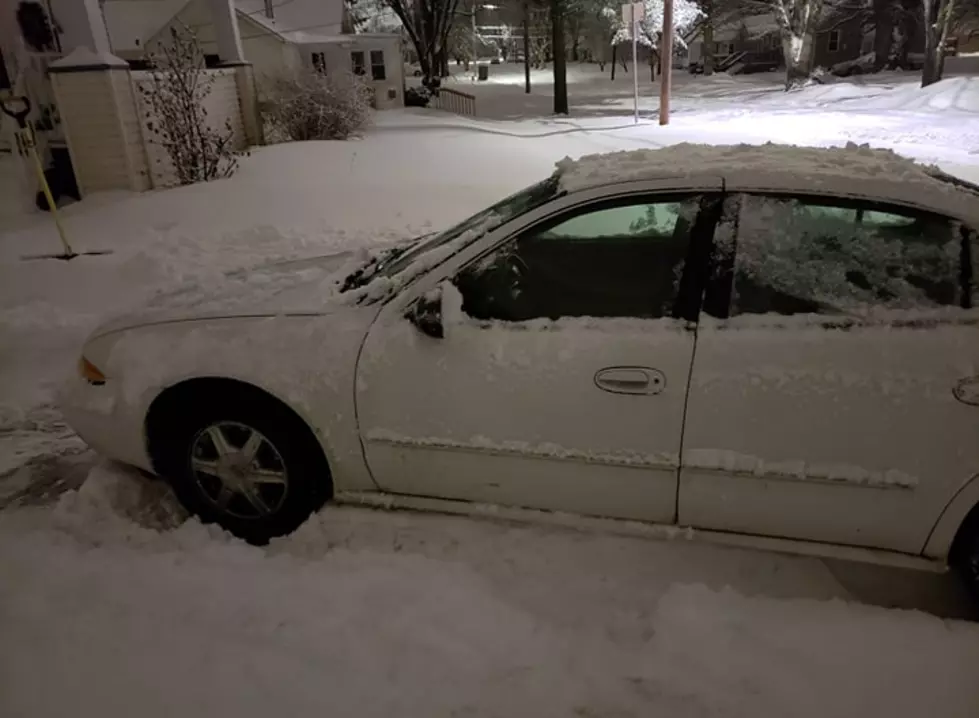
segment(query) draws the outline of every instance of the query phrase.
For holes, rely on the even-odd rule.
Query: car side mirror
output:
[[[442,288],[435,288],[418,298],[409,308],[405,316],[410,321],[424,334],[433,338],[444,338],[444,330],[442,312]]]

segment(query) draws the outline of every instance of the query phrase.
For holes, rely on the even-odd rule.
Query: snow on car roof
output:
[[[818,148],[776,144],[752,145],[745,144],[725,146],[683,143],[659,149],[636,150],[583,156],[577,160],[566,158],[556,164],[561,189],[570,192],[621,182],[677,178],[724,177],[731,187],[747,188],[769,186],[798,191],[828,188],[846,195],[847,189],[859,186],[862,194],[899,198],[935,199],[942,197],[950,200],[939,204],[949,211],[960,210],[975,217],[979,212],[979,187],[951,178],[936,167],[920,164],[891,150],[849,143],[844,147]],[[773,177],[778,177],[779,185],[769,185]]]

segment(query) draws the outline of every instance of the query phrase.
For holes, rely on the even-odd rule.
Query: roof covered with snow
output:
[[[730,189],[766,188],[800,192],[811,191],[870,196],[918,204],[932,203],[935,209],[979,219],[979,188],[960,181],[953,182],[936,167],[917,163],[890,150],[849,143],[844,147],[817,148],[769,143],[762,145],[714,145],[683,143],[663,148],[587,155],[575,160],[566,157],[555,165],[563,189],[570,192],[621,182],[683,178],[688,182],[703,177],[706,187],[710,179],[723,178]]]
[[[310,42],[312,37],[321,39],[341,33],[343,14],[343,3],[338,0],[334,2],[327,0],[276,0],[273,4],[273,18],[266,17],[264,0],[235,0],[235,6],[238,11],[259,25],[291,42]]]
[[[186,5],[188,0],[107,0],[102,7],[106,27],[113,51],[142,50],[144,45]]]

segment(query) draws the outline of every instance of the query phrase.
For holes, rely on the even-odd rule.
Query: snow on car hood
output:
[[[143,325],[203,319],[270,316],[286,314],[327,314],[342,306],[339,290],[344,278],[368,261],[372,255],[365,249],[303,259],[278,262],[226,273],[204,274],[192,281],[156,295],[142,307],[112,319],[100,326],[93,337]]]

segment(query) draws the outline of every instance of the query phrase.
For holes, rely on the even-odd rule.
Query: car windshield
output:
[[[412,263],[416,258],[461,236],[468,231],[482,225],[485,233],[495,229],[504,223],[540,206],[557,196],[558,192],[558,181],[556,177],[551,177],[514,194],[443,232],[423,238],[416,244],[410,246],[404,251],[381,262],[378,268],[380,274],[390,277],[396,275]],[[474,235],[473,240],[479,237]],[[495,220],[489,220],[495,216]]]

